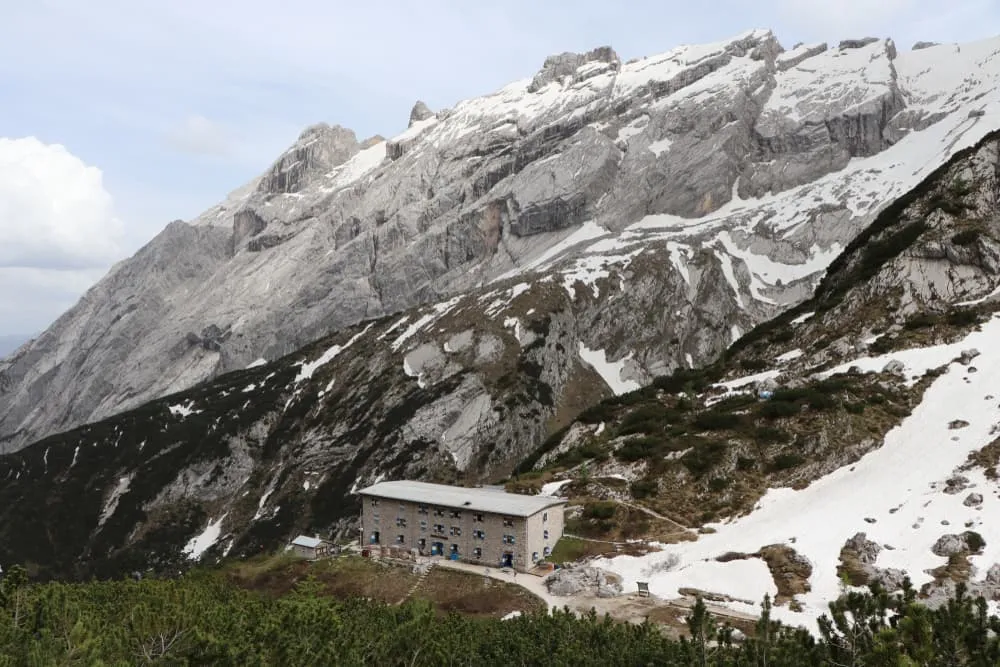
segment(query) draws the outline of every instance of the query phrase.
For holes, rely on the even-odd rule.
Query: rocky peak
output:
[[[939,42],[925,41],[917,41],[911,48],[911,50],[915,51],[933,47],[939,45]]]
[[[542,69],[536,74],[528,88],[529,92],[536,92],[552,82],[562,79],[563,77],[576,75],[580,68],[590,63],[605,63],[608,67],[593,67],[593,74],[611,69],[617,71],[621,65],[620,59],[616,52],[609,46],[602,46],[583,54],[579,53],[567,52],[549,56],[545,59]],[[578,80],[583,80],[587,76],[583,76]]]
[[[854,49],[862,48],[871,44],[879,41],[879,39],[875,37],[864,37],[866,38],[842,40],[837,47],[841,50]]]
[[[432,110],[422,100],[418,100],[414,105],[410,113],[408,127],[412,127],[416,123],[428,119],[434,115]]]
[[[268,194],[294,193],[302,189],[312,175],[321,175],[344,163],[360,151],[360,145],[355,134],[352,130],[336,125],[331,126],[325,123],[320,123],[308,127],[302,132],[293,146],[280,156],[261,180],[258,186],[258,192]]]

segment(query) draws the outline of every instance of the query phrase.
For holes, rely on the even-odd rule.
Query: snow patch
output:
[[[189,560],[197,560],[211,547],[216,543],[221,534],[221,526],[223,521],[228,515],[224,514],[217,520],[209,523],[203,531],[203,532],[189,540],[183,550]]]
[[[563,480],[559,481],[546,483],[542,485],[539,495],[555,497],[563,487],[570,483],[573,480]]]
[[[201,413],[203,411],[194,409],[194,404],[193,400],[188,400],[187,402],[169,406],[169,411],[172,415],[181,417],[182,418],[195,414]]]
[[[625,362],[631,358],[631,353],[618,362],[609,362],[606,357],[606,353],[603,349],[599,350],[591,350],[581,341],[578,346],[581,359],[590,366],[599,374],[615,395],[621,395],[641,388],[640,384],[632,380],[623,380],[621,376],[625,369]]]
[[[134,480],[135,472],[119,478],[114,489],[112,489],[111,493],[105,503],[98,521],[98,526],[103,526],[106,521],[113,515],[118,505],[121,498],[128,490],[132,480]]]
[[[371,329],[374,323],[370,323],[367,327],[347,341],[343,346],[339,345],[334,345],[325,351],[319,358],[312,362],[302,363],[299,371],[293,383],[297,384],[312,377],[316,370],[335,359],[338,355],[351,346]]]

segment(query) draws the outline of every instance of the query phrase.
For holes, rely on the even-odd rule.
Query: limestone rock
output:
[[[850,49],[859,49],[879,41],[879,39],[875,37],[865,37],[867,38],[855,39],[842,40],[837,47],[841,50]]]
[[[547,57],[544,62],[541,70],[536,74],[528,88],[528,92],[536,92],[550,83],[568,76],[580,76],[580,80],[587,78],[587,74],[581,75],[578,71],[584,66],[592,63],[597,66],[590,68],[591,75],[600,71],[617,70],[621,63],[619,57],[611,47],[604,46],[583,54],[567,52]]]
[[[980,350],[973,348],[964,350],[960,353],[959,362],[964,365],[969,365],[973,359],[980,355]]]
[[[882,373],[901,375],[905,373],[905,365],[901,361],[894,359],[887,363],[883,369]]]
[[[433,117],[434,113],[430,109],[425,102],[418,100],[414,105],[410,113],[408,127],[412,127],[417,122],[423,121],[429,118]]]
[[[620,579],[616,575],[594,567],[569,567],[558,569],[543,580],[549,592],[553,595],[564,597],[568,596],[585,595],[601,597],[613,597],[622,593],[622,587]]]
[[[929,41],[918,41],[910,48],[915,51],[937,46],[940,43]]]
[[[976,507],[981,506],[984,500],[983,495],[978,493],[971,493],[963,500],[963,505],[967,507]]]

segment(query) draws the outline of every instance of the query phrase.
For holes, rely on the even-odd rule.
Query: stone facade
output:
[[[564,504],[555,504],[528,516],[523,516],[375,497],[364,497],[361,518],[361,546],[375,545],[401,547],[417,550],[421,555],[450,557],[456,552],[460,561],[482,563],[485,567],[511,567],[524,571],[549,554],[562,535],[564,523]]]

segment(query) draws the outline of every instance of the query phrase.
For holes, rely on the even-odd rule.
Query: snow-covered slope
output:
[[[560,281],[575,298],[613,299],[618,292],[652,285],[670,319],[650,327],[627,317],[616,326],[594,317],[583,337],[589,350],[605,350],[609,364],[628,359],[625,382],[643,383],[678,366],[708,362],[738,334],[808,296],[823,268],[881,208],[950,156],[997,126],[998,40],[900,53],[890,40],[863,40],[783,51],[773,34],[758,29],[715,44],[679,47],[660,55],[624,63],[609,49],[550,57],[535,76],[429,116],[421,110],[407,131],[384,142],[379,136],[360,143],[349,129],[320,125],[312,127],[262,175],[190,223],[175,222],[130,260],[121,263],[55,324],[12,359],[0,362],[0,448],[14,450],[43,435],[119,412],[263,358],[273,359],[358,321],[453,297],[503,277]],[[712,326],[685,327],[682,323],[697,310]],[[617,275],[621,280],[595,292],[594,281]]]
[[[559,461],[579,461],[573,451],[604,452],[588,463],[587,479],[624,472],[637,502],[687,525],[656,553],[599,560],[598,564],[623,576],[627,590],[645,580],[656,595],[672,598],[694,589],[719,597],[738,610],[753,611],[765,595],[780,596],[775,615],[808,626],[849,586],[876,580],[893,591],[907,576],[932,605],[944,600],[960,580],[995,603],[1000,602],[1000,477],[1000,298],[1000,148],[994,135],[935,173],[890,207],[837,258],[813,298],[744,336],[714,368],[656,382],[644,395],[589,411],[540,460],[539,467],[562,479],[579,479],[574,469],[560,470]],[[617,493],[595,481],[564,487],[585,498]],[[785,560],[774,560],[776,547]]]
[[[838,571],[845,542],[859,532],[881,547],[874,566],[903,570],[918,588],[935,580],[931,570],[948,565],[949,557],[935,554],[932,548],[944,535],[975,531],[985,540],[985,550],[971,557],[975,581],[983,581],[991,567],[1000,561],[1000,486],[980,468],[964,469],[970,456],[1000,439],[1000,314],[957,343],[886,354],[867,361],[847,362],[877,373],[897,358],[906,365],[905,374],[921,376],[930,369],[948,369],[928,387],[914,412],[885,436],[883,444],[876,450],[801,489],[781,488],[769,490],[748,516],[712,526],[715,530],[694,542],[665,546],[664,551],[639,558],[622,556],[601,564],[624,577],[626,589],[633,589],[636,581],[649,581],[651,592],[672,599],[682,587],[693,587],[759,603],[766,593],[774,597],[778,590],[765,562],[757,559],[720,562],[715,559],[731,552],[754,553],[767,544],[787,544],[812,564],[811,591],[795,597],[802,609],[797,613],[780,606],[777,613],[796,623],[828,612],[827,604],[846,589]],[[962,350],[980,350],[971,367],[958,361]],[[960,473],[965,479],[959,493],[947,481]],[[955,429],[957,419],[969,424]],[[656,567],[669,561],[669,568]]]

